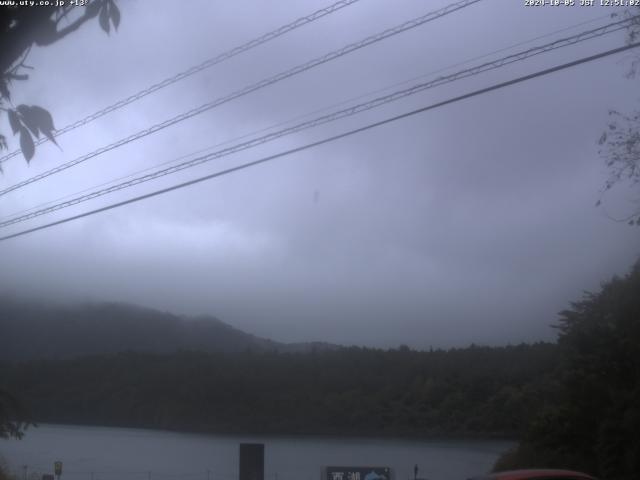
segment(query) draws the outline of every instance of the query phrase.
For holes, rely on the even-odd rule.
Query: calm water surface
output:
[[[63,461],[63,480],[238,480],[238,443],[243,442],[259,442],[265,444],[265,480],[320,480],[322,468],[326,466],[387,466],[392,468],[393,480],[406,480],[413,477],[413,465],[419,464],[419,477],[431,480],[462,480],[488,471],[500,453],[508,449],[513,444],[503,441],[425,441],[335,437],[292,437],[205,435],[134,429],[54,425],[43,425],[29,429],[23,440],[0,440],[0,454],[13,472],[24,478],[26,464],[27,480],[39,480],[42,473],[52,473],[54,460]]]

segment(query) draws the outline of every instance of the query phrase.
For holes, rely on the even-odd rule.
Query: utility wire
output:
[[[431,110],[510,86],[593,61],[626,51],[640,46],[640,41],[566,63],[477,90],[379,121],[355,129],[295,148],[210,174],[205,176],[112,204],[103,207],[15,233],[0,238],[3,241],[62,224],[160,195],[189,186],[245,169],[331,142],[412,116]]]
[[[203,153],[224,145],[271,130],[337,107],[387,91],[393,88],[449,70],[456,67],[468,64],[474,61],[483,59],[495,54],[510,50],[516,47],[528,44],[540,39],[545,38],[610,17],[610,13],[600,16],[525,40],[491,52],[467,59],[463,61],[401,81],[373,91],[368,92],[298,116],[217,143],[182,156],[161,163],[157,165],[134,171],[130,173],[96,185],[18,211],[4,217],[0,222],[13,218],[25,213],[33,211],[89,191],[153,170],[165,165],[174,164],[189,157]]]
[[[625,28],[627,23],[634,20],[631,18],[626,20],[584,32],[540,46],[531,48],[511,55],[423,83],[340,110],[241,143],[162,169],[62,202],[28,213],[5,220],[0,222],[0,228],[19,223],[112,193],[123,189],[132,187],[155,179],[254,147],[294,133],[354,115],[447,83],[472,76],[505,66],[540,54],[602,36],[609,33]]]
[[[481,1],[482,0],[461,0],[440,9],[415,18],[399,25],[370,36],[358,42],[352,43],[339,49],[243,88],[226,96],[222,97],[143,130],[89,153],[1,190],[0,196],[57,173],[84,162],[92,158],[139,139],[214,108],[235,99],[303,72],[385,39],[432,21]]]
[[[134,102],[148,95],[177,82],[247,51],[277,38],[296,29],[342,9],[355,3],[360,0],[341,0],[325,8],[320,9],[306,16],[301,17],[296,20],[229,50],[206,60],[201,63],[152,85],[126,98],[104,108],[82,119],[58,129],[53,132],[56,137],[75,129]],[[21,153],[20,148],[0,158],[0,164]],[[44,136],[34,142],[36,146],[48,141],[48,137]]]

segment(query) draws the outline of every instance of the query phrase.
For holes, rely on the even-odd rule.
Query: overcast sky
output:
[[[640,229],[612,221],[606,215],[623,216],[633,207],[634,191],[621,187],[605,198],[604,208],[594,208],[607,174],[596,143],[607,123],[609,109],[630,110],[637,105],[637,80],[625,79],[630,54],[623,54],[487,94],[162,196],[0,243],[0,290],[13,294],[66,301],[84,300],[129,302],[182,314],[211,314],[240,329],[280,341],[322,341],[386,347],[406,344],[418,348],[510,343],[554,339],[557,313],[614,274],[624,274],[640,254]],[[525,7],[522,0],[487,0],[246,96],[0,198],[0,217],[187,155],[291,119],[371,93],[422,76],[424,80],[482,62],[454,65],[591,19],[599,20],[495,54],[495,58],[607,23],[606,15],[620,9],[596,7]],[[39,105],[51,110],[58,128],[217,54],[329,4],[330,0],[280,1],[131,1],[119,1],[123,19],[117,33],[106,36],[95,21],[53,46],[32,49],[30,79],[13,87],[13,102]],[[48,144],[39,147],[30,166],[20,156],[4,164],[2,188],[257,81],[359,39],[448,4],[449,0],[362,0],[352,6],[176,84],[59,138],[60,149]],[[461,81],[455,82],[363,114],[278,140],[254,149],[3,230],[5,234],[78,213],[268,155],[485,86],[624,44],[624,33],[618,33]],[[0,131],[10,134],[4,114]]]

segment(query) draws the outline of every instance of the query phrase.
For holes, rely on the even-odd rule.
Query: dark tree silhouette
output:
[[[61,359],[46,358],[18,363],[0,364],[0,380],[23,398],[38,422],[120,426],[226,433],[370,435],[379,436],[511,436],[519,434],[539,408],[552,400],[548,383],[557,363],[557,345],[540,343],[505,347],[480,347],[422,352],[403,348],[382,350],[353,347],[303,353],[251,350],[231,352],[174,351],[170,353],[153,353],[143,350]]]
[[[562,354],[562,361],[558,379],[561,395],[558,401],[544,409],[534,418],[517,449],[501,459],[496,468],[503,469],[537,467],[562,467],[588,471],[601,478],[612,480],[634,480],[640,477],[640,364],[640,262],[638,261],[629,274],[622,278],[615,277],[603,285],[599,293],[586,293],[582,300],[571,304],[571,308],[561,313],[559,325],[559,344]]]
[[[108,34],[112,28],[117,29],[120,22],[120,12],[114,0],[89,0],[82,6],[74,6],[68,3],[62,6],[5,6],[0,11],[0,75],[0,109],[7,114],[13,135],[20,135],[20,146],[25,159],[30,162],[35,153],[34,137],[45,136],[54,142],[55,129],[52,116],[45,108],[32,105],[14,105],[11,98],[11,87],[14,82],[28,80],[28,72],[31,68],[25,62],[33,46],[47,46],[62,40],[92,19],[97,17],[101,28]],[[7,137],[0,132],[0,150],[7,149]]]
[[[12,394],[7,391],[0,389],[0,438],[21,438],[26,428],[33,423],[28,420],[28,415],[22,404]]]

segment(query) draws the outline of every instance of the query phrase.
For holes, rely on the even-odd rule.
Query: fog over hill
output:
[[[0,302],[0,337],[3,341],[3,347],[0,351],[0,360],[19,361],[37,358],[67,358],[85,355],[114,353],[124,351],[134,351],[154,353],[169,353],[181,350],[195,350],[207,352],[271,351],[292,352],[336,347],[329,344],[319,342],[303,343],[283,343],[255,336],[235,328],[212,316],[187,317],[122,303],[88,303],[69,305],[2,298]]]

